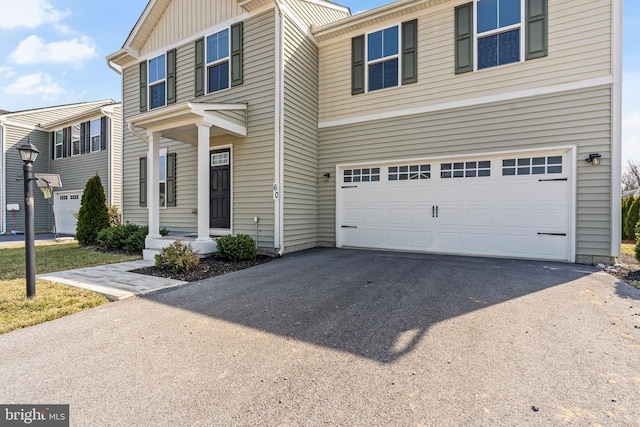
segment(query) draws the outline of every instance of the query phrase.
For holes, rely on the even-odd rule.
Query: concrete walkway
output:
[[[102,294],[113,301],[123,299],[185,284],[187,282],[171,279],[133,273],[129,271],[155,264],[152,260],[133,261],[64,271],[37,275],[35,278],[91,290]]]

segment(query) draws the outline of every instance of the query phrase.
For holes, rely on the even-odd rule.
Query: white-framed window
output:
[[[211,35],[206,38],[206,69],[207,93],[219,91],[230,87],[229,57],[230,45],[229,30],[226,29]]]
[[[159,208],[166,208],[167,206],[166,202],[167,170],[167,149],[165,148],[160,150],[159,157]]]
[[[55,138],[54,142],[55,150],[55,157],[56,159],[64,157],[63,156],[63,130],[56,130],[54,138]]]
[[[475,5],[476,10],[475,17],[476,68],[479,70],[522,61],[524,48],[524,41],[522,24],[524,7],[523,0],[476,0]]]
[[[417,164],[413,165],[389,166],[389,172],[388,179],[389,181],[416,180],[422,180],[431,179],[431,168],[430,164]]]
[[[97,119],[90,122],[90,130],[91,152],[101,151],[101,120]]]
[[[79,124],[71,126],[72,154],[73,156],[81,154],[81,147],[80,128],[80,124]]]
[[[219,166],[228,165],[230,160],[229,155],[231,154],[228,152],[222,152],[218,153],[213,153],[211,156],[211,166]]]
[[[367,34],[366,40],[367,44],[367,75],[368,91],[373,91],[390,87],[395,87],[399,85],[400,66],[399,55],[399,46],[400,40],[399,27],[398,25]]]
[[[360,168],[358,169],[348,169],[344,170],[343,175],[343,180],[345,183],[368,182],[380,182],[380,168]]]
[[[504,159],[502,162],[502,176],[529,175],[556,174],[563,174],[563,160],[562,156],[550,156],[546,157],[543,156],[539,157],[532,157]]]
[[[148,61],[148,85],[149,105],[149,109],[153,109],[167,105],[166,104],[166,54],[161,55],[153,58]]]

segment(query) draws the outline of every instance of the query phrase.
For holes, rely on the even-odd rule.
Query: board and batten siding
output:
[[[157,51],[187,38],[193,35],[243,14],[244,10],[239,6],[237,1],[231,0],[212,1],[208,0],[171,0],[140,52],[143,55]]]
[[[272,196],[272,185],[274,181],[274,146],[275,72],[274,49],[275,21],[274,9],[248,18],[244,22],[244,83],[233,88],[199,97],[194,97],[194,47],[192,41],[177,48],[177,102],[224,103],[246,103],[248,136],[243,138],[227,135],[217,135],[213,129],[210,145],[212,150],[222,145],[232,145],[233,216],[232,221],[233,232],[255,236],[254,216],[259,216],[259,242],[261,247],[273,247],[274,221],[274,204]],[[197,216],[192,212],[197,206],[197,147],[188,143],[162,138],[160,147],[176,154],[176,194],[177,206],[160,210],[160,225],[173,232],[194,233],[197,229]],[[148,224],[148,208],[139,206],[139,158],[147,154],[148,144],[125,129],[124,138],[123,212],[126,220],[140,224]],[[124,69],[124,109],[125,121],[139,113],[139,87],[138,64]]]
[[[487,96],[503,93],[611,76],[611,2],[604,0],[565,1],[548,1],[549,14],[548,57],[456,75],[454,71],[454,7],[467,2],[463,0],[456,0],[427,8],[419,12],[389,19],[372,27],[324,42],[320,46],[319,68],[320,88],[320,123],[378,113]],[[356,95],[351,95],[351,37],[377,30],[418,18],[418,83]]]
[[[351,16],[348,12],[316,2],[300,0],[286,0],[285,3],[294,13],[296,15],[301,18],[303,22],[313,23],[314,26],[322,26]]]
[[[17,147],[29,139],[36,146],[40,152],[33,166],[33,173],[49,173],[49,162],[50,154],[48,133],[38,130],[32,130],[5,124],[6,171],[3,171],[6,179],[6,204],[19,204],[19,210],[16,214],[16,229],[24,231],[24,197],[23,164]],[[35,231],[51,231],[54,227],[48,200],[44,199],[42,192],[34,185],[33,191],[34,197],[34,225]],[[7,219],[7,230],[11,231],[13,224],[12,216],[8,212]]]
[[[611,141],[612,135],[611,88],[606,86],[597,88],[529,98],[485,105],[320,129],[319,156],[319,171],[335,170],[336,164],[483,154],[520,150],[534,150],[565,146],[577,146],[576,260],[592,262],[593,258],[610,260],[611,208]],[[335,243],[335,177],[328,182],[321,182],[319,186],[320,208],[319,242]],[[584,161],[589,153],[601,153],[602,165],[595,167]]]
[[[318,207],[317,188],[319,178],[317,160],[317,119],[318,115],[317,104],[318,89],[317,76],[317,47],[287,16],[285,20],[284,85],[284,181],[282,186],[284,207],[284,246],[286,252],[316,246],[317,242]]]

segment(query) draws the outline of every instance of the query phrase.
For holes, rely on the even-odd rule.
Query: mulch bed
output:
[[[200,263],[197,267],[185,273],[176,274],[172,273],[170,269],[165,267],[162,268],[155,266],[132,270],[133,273],[144,274],[153,276],[173,279],[190,282],[197,281],[247,268],[267,262],[273,259],[271,256],[259,255],[253,260],[239,261],[235,262],[218,259],[213,256],[201,258]]]
[[[639,285],[637,286],[632,283],[635,281],[640,281],[640,265],[638,265],[638,261],[632,255],[622,254],[621,257],[621,263],[614,266],[607,267],[604,271],[622,280],[639,288],[640,289]]]

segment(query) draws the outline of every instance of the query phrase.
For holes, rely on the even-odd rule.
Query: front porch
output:
[[[213,236],[231,233],[231,222],[223,225],[224,230],[219,229],[219,225],[212,220],[211,213],[215,213],[210,204],[217,196],[210,185],[210,175],[212,166],[211,153],[211,142],[213,136],[228,135],[246,137],[247,104],[218,104],[186,102],[157,110],[148,111],[131,118],[128,122],[128,130],[149,144],[147,157],[146,172],[146,204],[148,211],[149,233],[145,240],[144,259],[150,259],[163,248],[178,239],[188,242],[203,255],[210,254],[216,251],[217,244]],[[197,234],[193,235],[177,236],[161,236],[160,231],[160,219],[161,199],[166,203],[166,197],[161,197],[160,176],[160,144],[161,138],[190,144],[196,147],[197,157],[197,179],[192,183],[197,189],[197,207],[191,211],[197,215],[196,224]],[[170,224],[164,225],[171,229]],[[164,191],[168,191],[165,184]]]

